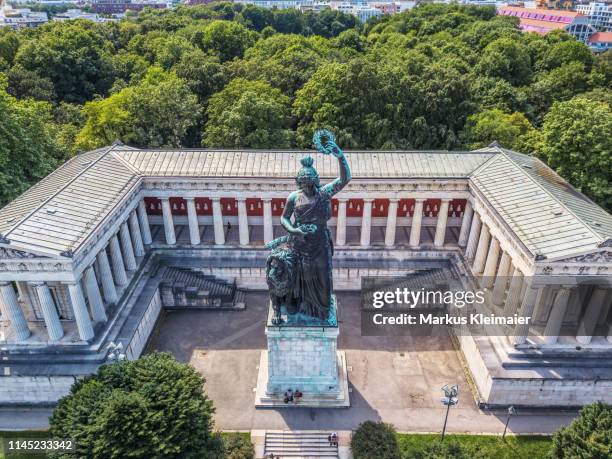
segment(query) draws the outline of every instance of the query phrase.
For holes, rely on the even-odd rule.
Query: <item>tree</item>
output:
[[[550,457],[556,459],[584,458],[595,459],[605,459],[611,457],[612,453],[612,406],[597,402],[582,409],[579,415],[570,425],[555,432],[552,439],[552,449]]]
[[[278,148],[289,147],[291,143],[289,107],[289,99],[277,89],[262,81],[250,81],[239,78],[233,80],[221,91],[211,97],[207,112],[208,121],[204,130],[203,145],[211,147],[244,148]]]
[[[9,27],[4,27],[0,29],[0,58],[8,65],[12,64],[15,56],[19,48],[20,42],[18,34]]]
[[[537,67],[539,69],[550,70],[568,64],[575,62],[580,62],[588,71],[593,66],[594,60],[593,54],[585,44],[572,39],[565,39],[549,47],[538,62]]]
[[[183,55],[181,59],[173,68],[177,75],[185,81],[193,93],[197,95],[200,103],[205,104],[212,95],[222,89],[229,79],[229,73],[227,68],[220,63],[218,57],[206,55],[198,49],[196,49]]]
[[[392,96],[384,89],[391,89],[394,93],[396,88],[389,85],[387,80],[393,80],[387,67],[362,59],[355,59],[345,64],[331,63],[320,66],[303,88],[297,91],[293,107],[293,112],[298,121],[298,144],[304,147],[310,146],[314,130],[320,127],[326,127],[336,132],[341,142],[350,147],[371,147],[380,144],[382,138],[393,130],[385,112],[388,102]]]
[[[168,353],[155,353],[134,361],[127,361],[101,366],[96,374],[79,381],[73,385],[69,394],[60,400],[50,419],[50,432],[56,438],[73,438],[76,442],[76,454],[80,457],[101,459],[122,458],[221,458],[223,448],[219,438],[212,433],[214,407],[212,402],[203,391],[204,378],[190,365],[179,363]],[[73,458],[73,453],[55,453],[52,458]]]
[[[97,94],[104,94],[111,87],[113,79],[113,68],[107,44],[103,37],[90,28],[86,27],[83,22],[70,22],[68,23],[50,23],[42,27],[35,37],[25,42],[19,49],[15,57],[15,62],[28,71],[35,72],[40,78],[48,78],[53,84],[56,97],[61,101],[82,103],[90,99]]]
[[[497,108],[506,112],[519,111],[525,104],[525,96],[520,92],[507,81],[501,78],[479,77],[472,81],[470,85],[470,90],[477,104],[483,109],[492,109]]]
[[[572,184],[608,210],[612,210],[612,176],[611,172],[612,156],[612,110],[608,104],[577,96],[569,101],[554,103],[549,113],[545,116],[541,134],[541,142],[538,147],[538,152],[552,168]]]
[[[514,85],[520,85],[528,83],[531,77],[531,70],[530,57],[522,45],[514,39],[508,38],[501,38],[492,42],[484,49],[483,54],[477,67],[475,72],[491,77],[497,77],[502,78]]]
[[[354,29],[349,29],[339,34],[334,40],[334,44],[341,48],[346,48],[351,49],[358,52],[363,52],[366,48],[367,44],[364,36]]]
[[[34,71],[25,69],[22,65],[18,64],[11,68],[7,73],[8,81],[8,92],[21,99],[31,98],[41,101],[47,101],[51,102],[57,99],[53,82],[49,78],[45,77]]]
[[[529,136],[533,135],[533,128],[527,119],[522,113],[516,112],[508,114],[498,109],[491,109],[469,116],[464,135],[470,149],[477,149],[488,145],[496,140],[501,146],[515,150],[529,153],[527,144]]]
[[[305,26],[310,33],[328,38],[337,36],[342,32],[357,26],[358,20],[353,16],[339,11],[326,8],[320,12],[308,11],[304,14]]]
[[[149,63],[157,65],[165,70],[169,70],[170,68],[181,60],[182,56],[194,50],[195,46],[186,38],[180,35],[166,32],[155,31],[144,35],[136,35],[130,42],[127,48],[130,53],[135,55],[144,57]]]
[[[577,94],[589,90],[588,75],[585,70],[583,64],[579,62],[572,62],[549,71],[538,74],[536,81],[528,88],[527,93],[528,99],[530,103],[535,109],[535,119],[540,122],[554,101],[563,101],[568,100]]]
[[[382,422],[366,421],[359,425],[351,440],[351,449],[354,459],[369,459],[373,458],[382,459],[401,459],[401,454],[396,436],[395,428],[391,424],[387,424]]]
[[[256,39],[256,34],[240,24],[234,22],[222,21],[214,21],[206,27],[201,35],[199,44],[202,50],[218,56],[221,61],[225,61],[230,60],[236,57],[241,57],[246,49],[253,45]]]
[[[259,7],[252,5],[245,5],[240,14],[247,26],[261,32],[266,27],[272,25],[274,18],[274,12],[270,9]]]
[[[255,457],[254,446],[250,440],[246,435],[239,433],[226,433],[223,438],[224,459],[252,459]]]
[[[190,91],[185,82],[173,73],[165,72],[156,67],[151,67],[142,81],[135,86],[129,86],[105,99],[88,102],[83,109],[85,123],[75,140],[79,149],[90,149],[109,144],[119,138],[125,143],[145,147],[178,147],[193,144],[198,141],[189,138],[190,131],[198,126],[201,111],[195,95]]]
[[[319,66],[330,61],[336,56],[340,54],[337,50],[333,49],[328,40],[317,36],[308,38],[297,35],[290,35],[278,34],[264,40],[259,41],[245,53],[245,57],[236,68],[238,73],[250,80],[261,79],[280,89],[290,97],[305,84]]]
[[[20,101],[9,95],[6,91],[7,84],[6,77],[0,73],[0,207],[13,199],[56,168],[67,158],[67,152],[57,140],[58,129],[53,120],[52,108],[49,103],[30,100]]]

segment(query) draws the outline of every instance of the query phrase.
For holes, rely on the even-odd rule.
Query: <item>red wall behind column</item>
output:
[[[437,217],[439,208],[440,208],[441,200],[439,199],[428,199],[424,202],[423,209],[424,216],[429,217]]]
[[[283,199],[274,198],[273,200],[272,198],[272,212],[273,216],[281,216],[283,213],[285,204],[285,200]]]
[[[402,217],[413,216],[414,211],[415,199],[400,199],[398,206],[397,216]]]
[[[170,204],[171,210],[173,215],[187,215],[187,212],[186,203],[184,199],[180,197],[172,197],[168,199]]]
[[[363,199],[350,199],[347,203],[347,217],[361,217],[363,213],[363,209],[364,203]]]
[[[388,212],[389,203],[389,199],[375,199],[372,204],[372,217],[386,217]]]
[[[261,199],[255,198],[246,198],[247,216],[263,216],[263,203]]]
[[[374,199],[372,206],[372,217],[387,217],[389,206],[389,199]],[[350,199],[347,203],[347,217],[361,217],[363,213],[364,199]],[[263,216],[263,201],[258,198],[247,198],[246,203],[248,216]],[[413,216],[415,199],[400,199],[398,204],[397,217]],[[452,199],[449,204],[448,217],[462,217],[466,203],[466,199]],[[147,214],[152,215],[162,215],[161,199],[154,197],[144,197]],[[195,197],[197,215],[212,215],[212,202],[209,198]],[[169,200],[173,215],[187,215],[186,202],[182,197],[171,197]],[[221,198],[222,215],[237,216],[237,201],[233,198]],[[440,199],[429,199],[424,202],[423,210],[425,216],[436,217],[441,203]],[[272,215],[281,216],[284,210],[285,200],[275,197],[272,201]],[[332,199],[332,215],[337,218],[338,210],[338,199]]]
[[[148,215],[161,215],[162,213],[161,204],[161,200],[157,198],[153,197],[145,197],[144,199],[145,205],[147,212]]]
[[[449,205],[449,217],[459,217],[463,215],[466,203],[466,199],[452,199]]]
[[[195,198],[196,211],[197,215],[212,215],[212,201],[208,198]]]
[[[229,216],[237,216],[238,214],[237,203],[236,199],[232,198],[220,198],[220,202],[222,210],[222,215]]]

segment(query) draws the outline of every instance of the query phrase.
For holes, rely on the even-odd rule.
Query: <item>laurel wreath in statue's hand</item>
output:
[[[316,131],[313,136],[313,143],[316,149],[320,152],[326,155],[332,155],[338,158],[342,156],[343,154],[342,150],[339,148],[335,142],[336,140],[335,135],[330,131],[326,129],[321,129]]]

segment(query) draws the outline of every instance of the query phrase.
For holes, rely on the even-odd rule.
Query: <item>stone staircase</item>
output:
[[[167,308],[177,307],[186,308],[244,308],[244,301],[245,291],[236,287],[236,282],[229,282],[203,273],[193,269],[169,266],[164,268],[161,274],[162,280],[160,287],[163,306]]]
[[[328,439],[329,432],[315,431],[286,431],[266,431],[265,436],[264,458],[272,457],[281,459],[288,458],[300,458],[304,459],[317,458],[329,458],[338,459],[338,446],[330,446]]]

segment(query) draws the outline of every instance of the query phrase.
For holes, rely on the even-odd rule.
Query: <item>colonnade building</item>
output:
[[[264,288],[265,242],[285,233],[278,222],[287,196],[296,187],[294,178],[304,151],[139,150],[119,144],[77,155],[0,211],[0,291],[2,368],[0,372],[0,403],[50,403],[66,393],[74,379],[95,371],[99,365],[117,356],[117,344],[130,359],[139,357],[164,304],[157,287],[164,280],[157,270],[161,261],[234,282],[245,288]],[[333,216],[329,223],[335,245],[334,270],[336,290],[359,289],[361,276],[404,274],[443,261],[452,263],[468,280],[486,290],[489,311],[531,317],[531,324],[503,328],[499,336],[457,336],[482,405],[577,406],[597,400],[612,400],[612,216],[573,188],[538,159],[494,146],[473,152],[421,151],[347,151],[354,179],[332,202]],[[338,175],[335,159],[312,153],[323,183]]]

